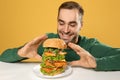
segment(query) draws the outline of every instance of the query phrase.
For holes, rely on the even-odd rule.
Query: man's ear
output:
[[[81,22],[81,27],[83,27],[83,19]]]

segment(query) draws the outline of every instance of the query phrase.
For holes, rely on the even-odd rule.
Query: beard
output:
[[[66,33],[68,34],[61,32],[63,31],[58,31],[57,29],[57,32],[59,36],[60,39],[64,40],[66,44],[70,43],[68,42],[77,43],[78,39],[78,34],[70,33]],[[67,35],[67,38],[63,36],[66,35]]]

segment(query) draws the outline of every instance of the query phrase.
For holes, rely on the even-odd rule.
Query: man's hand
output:
[[[80,60],[70,62],[70,65],[75,66],[80,66],[86,68],[96,68],[96,60],[95,59],[90,53],[79,46],[73,43],[68,43],[68,46],[72,49],[80,56]]]
[[[39,46],[42,42],[48,38],[47,35],[43,35],[41,36],[40,36],[27,43],[27,44],[18,51],[18,55],[22,57],[31,58],[35,58],[39,60],[40,62],[42,59],[42,58],[37,52],[37,50]]]

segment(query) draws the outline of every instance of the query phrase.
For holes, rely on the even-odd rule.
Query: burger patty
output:
[[[56,68],[60,67],[64,67],[68,64],[64,61],[53,61],[47,60],[45,63],[46,66],[56,67]]]

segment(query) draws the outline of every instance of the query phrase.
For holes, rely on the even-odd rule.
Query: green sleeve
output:
[[[19,62],[27,58],[24,58],[20,57],[17,53],[20,48],[14,48],[12,49],[8,49],[3,52],[0,56],[0,61],[7,62],[11,62],[11,63],[15,62]]]
[[[49,39],[50,38],[59,38],[58,34],[52,33],[46,33]]]
[[[0,61],[7,62],[19,62],[23,60],[28,59],[26,58],[20,57],[17,53],[18,51],[21,47],[18,48],[8,49],[3,52],[0,56]],[[47,33],[48,38],[57,38],[59,36],[57,34],[51,33]],[[40,47],[38,48],[38,52],[41,56],[42,55],[42,51],[43,51],[41,44]],[[23,47],[23,46],[22,45],[22,47]]]
[[[105,53],[109,53],[110,55],[108,55],[100,58],[96,58],[97,66],[95,70],[101,70],[101,71],[104,70],[104,71],[120,70],[120,49],[117,49],[117,48],[112,48]],[[112,54],[112,55],[111,55]]]
[[[90,40],[89,43],[91,44],[91,48],[90,46],[89,51],[96,59],[97,66],[95,70],[102,71],[109,71],[116,70],[120,70],[120,48],[113,48],[104,44],[101,43],[95,39]]]

